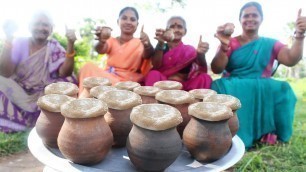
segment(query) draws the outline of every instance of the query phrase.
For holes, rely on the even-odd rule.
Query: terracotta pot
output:
[[[97,86],[90,89],[90,95],[95,98],[97,98],[102,94],[107,91],[113,90],[117,90],[117,88],[112,86],[108,86],[100,85],[102,86]]]
[[[162,90],[159,89],[159,88],[151,86],[140,86],[135,88],[134,87],[133,92],[134,92],[140,95],[142,99],[142,104],[146,104],[157,103],[156,99],[155,98],[156,93],[157,93]]]
[[[190,90],[189,93],[191,93],[195,98],[197,102],[202,102],[204,98],[209,97],[209,96],[217,94],[217,92],[213,90],[209,89],[192,89],[194,90]]]
[[[239,121],[237,116],[236,111],[241,108],[241,104],[239,99],[235,97],[230,95],[220,94],[214,94],[216,95],[212,95],[203,99],[203,102],[213,102],[220,103],[226,105],[231,108],[234,115],[228,120],[228,124],[233,138],[235,136],[239,128]]]
[[[99,99],[106,103],[108,107],[108,112],[104,117],[111,129],[114,137],[114,142],[113,146],[116,147],[124,147],[126,144],[126,140],[131,129],[133,124],[130,120],[130,115],[132,108],[142,103],[141,98],[139,95],[131,91],[123,90],[112,90],[110,91],[104,92],[100,97],[99,95]]]
[[[179,155],[181,151],[182,147],[182,142],[178,133],[175,127],[182,122],[182,118],[179,111],[171,106],[159,104],[144,104],[139,106],[134,107],[131,114],[131,120],[134,124],[132,129],[129,134],[126,146],[129,157],[131,161],[136,168],[141,171],[163,171],[173,163]]]
[[[69,101],[76,99],[65,95],[53,94],[49,94],[43,96],[38,99],[37,104],[40,108],[41,112],[36,122],[35,128],[37,133],[42,140],[43,143],[47,146],[53,148],[58,148],[57,139],[61,128],[64,121],[64,117],[61,115],[60,110],[60,106],[65,103]]]
[[[66,95],[72,97],[77,98],[79,90],[78,86],[72,83],[68,82],[56,82],[58,83],[54,83],[47,85],[44,89],[44,91],[45,95],[50,94],[55,94]]]
[[[180,82],[177,81],[166,80],[162,81],[155,82],[153,86],[156,87],[160,88],[162,90],[180,90],[184,87],[183,86]]]
[[[124,90],[133,91],[133,89],[140,86],[140,84],[136,82],[130,81],[120,81],[122,82],[117,82],[114,86],[119,89]]]
[[[65,104],[61,106],[61,113],[65,116],[65,120],[59,134],[58,138],[58,142],[59,148],[62,154],[68,159],[75,163],[87,165],[95,164],[101,162],[105,157],[111,148],[113,141],[113,136],[111,131],[104,118],[104,115],[107,111],[107,105],[103,102],[99,100],[91,98],[86,98],[84,99],[78,99]]]
[[[90,94],[90,89],[94,87],[102,85],[105,86],[110,86],[112,85],[111,81],[107,78],[99,77],[88,77],[83,80],[83,89],[79,96],[79,98],[91,98],[92,96]]]
[[[188,112],[192,117],[185,129],[183,135],[183,142],[190,153],[197,161],[206,162],[204,163],[212,162],[217,160],[227,153],[230,148],[232,140],[232,137],[228,126],[227,121],[232,115],[231,109],[225,105],[220,104],[216,103],[203,102],[199,102],[193,104],[189,106]]]
[[[191,117],[188,114],[188,106],[193,103],[195,102],[195,100],[193,96],[189,92],[182,90],[162,90],[156,94],[155,98],[158,102],[159,103],[163,104],[167,104],[178,109],[180,112],[182,116],[183,120],[183,122],[177,126],[177,129],[181,137],[182,137],[183,133],[185,127],[189,121]]]

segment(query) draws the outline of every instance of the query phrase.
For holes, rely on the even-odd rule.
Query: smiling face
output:
[[[262,17],[259,12],[255,6],[248,6],[250,7],[246,7],[241,13],[240,20],[241,26],[242,24],[242,29],[246,32],[257,32],[262,22]]]
[[[33,39],[40,42],[45,41],[46,41],[48,37],[49,37],[52,32],[53,26],[52,28],[52,24],[50,20],[47,16],[43,15],[38,15],[34,17],[30,25],[30,30],[32,34]]]
[[[167,24],[167,29],[172,29],[174,33],[174,40],[172,41],[181,41],[182,37],[186,34],[186,27],[184,22],[179,18],[173,18],[169,20]]]
[[[120,26],[121,33],[127,34],[129,35],[133,35],[137,28],[138,24],[138,20],[136,14],[133,10],[129,9],[128,9],[123,12],[122,13],[119,17],[118,22],[119,28]]]

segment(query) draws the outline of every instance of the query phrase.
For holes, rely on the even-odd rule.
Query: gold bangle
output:
[[[71,53],[66,53],[66,57],[69,58],[73,58],[74,57],[76,53],[75,50]]]

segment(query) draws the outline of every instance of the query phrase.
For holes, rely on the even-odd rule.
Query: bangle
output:
[[[295,30],[294,34],[294,38],[297,38],[304,39],[305,37],[304,33],[300,32],[296,32]]]
[[[162,46],[159,42],[156,46],[155,50],[158,50],[163,51],[165,49],[165,45],[163,44]]]
[[[76,53],[74,49],[72,53],[66,53],[66,57],[69,58],[73,58],[74,57]]]

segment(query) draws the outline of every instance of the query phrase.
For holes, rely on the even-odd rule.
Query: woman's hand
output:
[[[144,31],[144,26],[142,26],[140,33],[140,39],[145,48],[149,47],[150,45],[150,41],[148,36]]]
[[[6,36],[7,41],[8,40],[12,40],[14,35],[18,28],[16,23],[15,22],[11,20],[7,20],[3,25],[3,30]]]
[[[161,42],[164,43],[165,42],[164,37],[165,36],[163,36],[166,30],[164,29],[156,29],[155,36],[154,38],[157,40],[159,41],[157,42]]]
[[[95,39],[102,43],[105,43],[107,40],[108,39],[111,37],[111,33],[112,29],[109,27],[103,26],[105,27],[98,26],[95,31],[96,38]]]
[[[66,37],[68,41],[68,43],[75,44],[73,43],[77,40],[76,36],[75,31],[74,29],[68,29],[66,26]]]
[[[229,45],[230,39],[235,27],[233,23],[227,23],[223,25],[218,27],[217,29],[217,33],[214,36],[218,39],[220,40],[221,44],[228,45]]]
[[[302,10],[303,9],[299,9],[297,19],[295,25],[296,33],[296,37],[304,37],[304,36],[306,29],[306,16],[301,16]]]
[[[202,35],[200,35],[200,37],[197,49],[197,53],[203,55],[205,55],[209,49],[209,43],[207,42],[203,42],[202,39]]]

